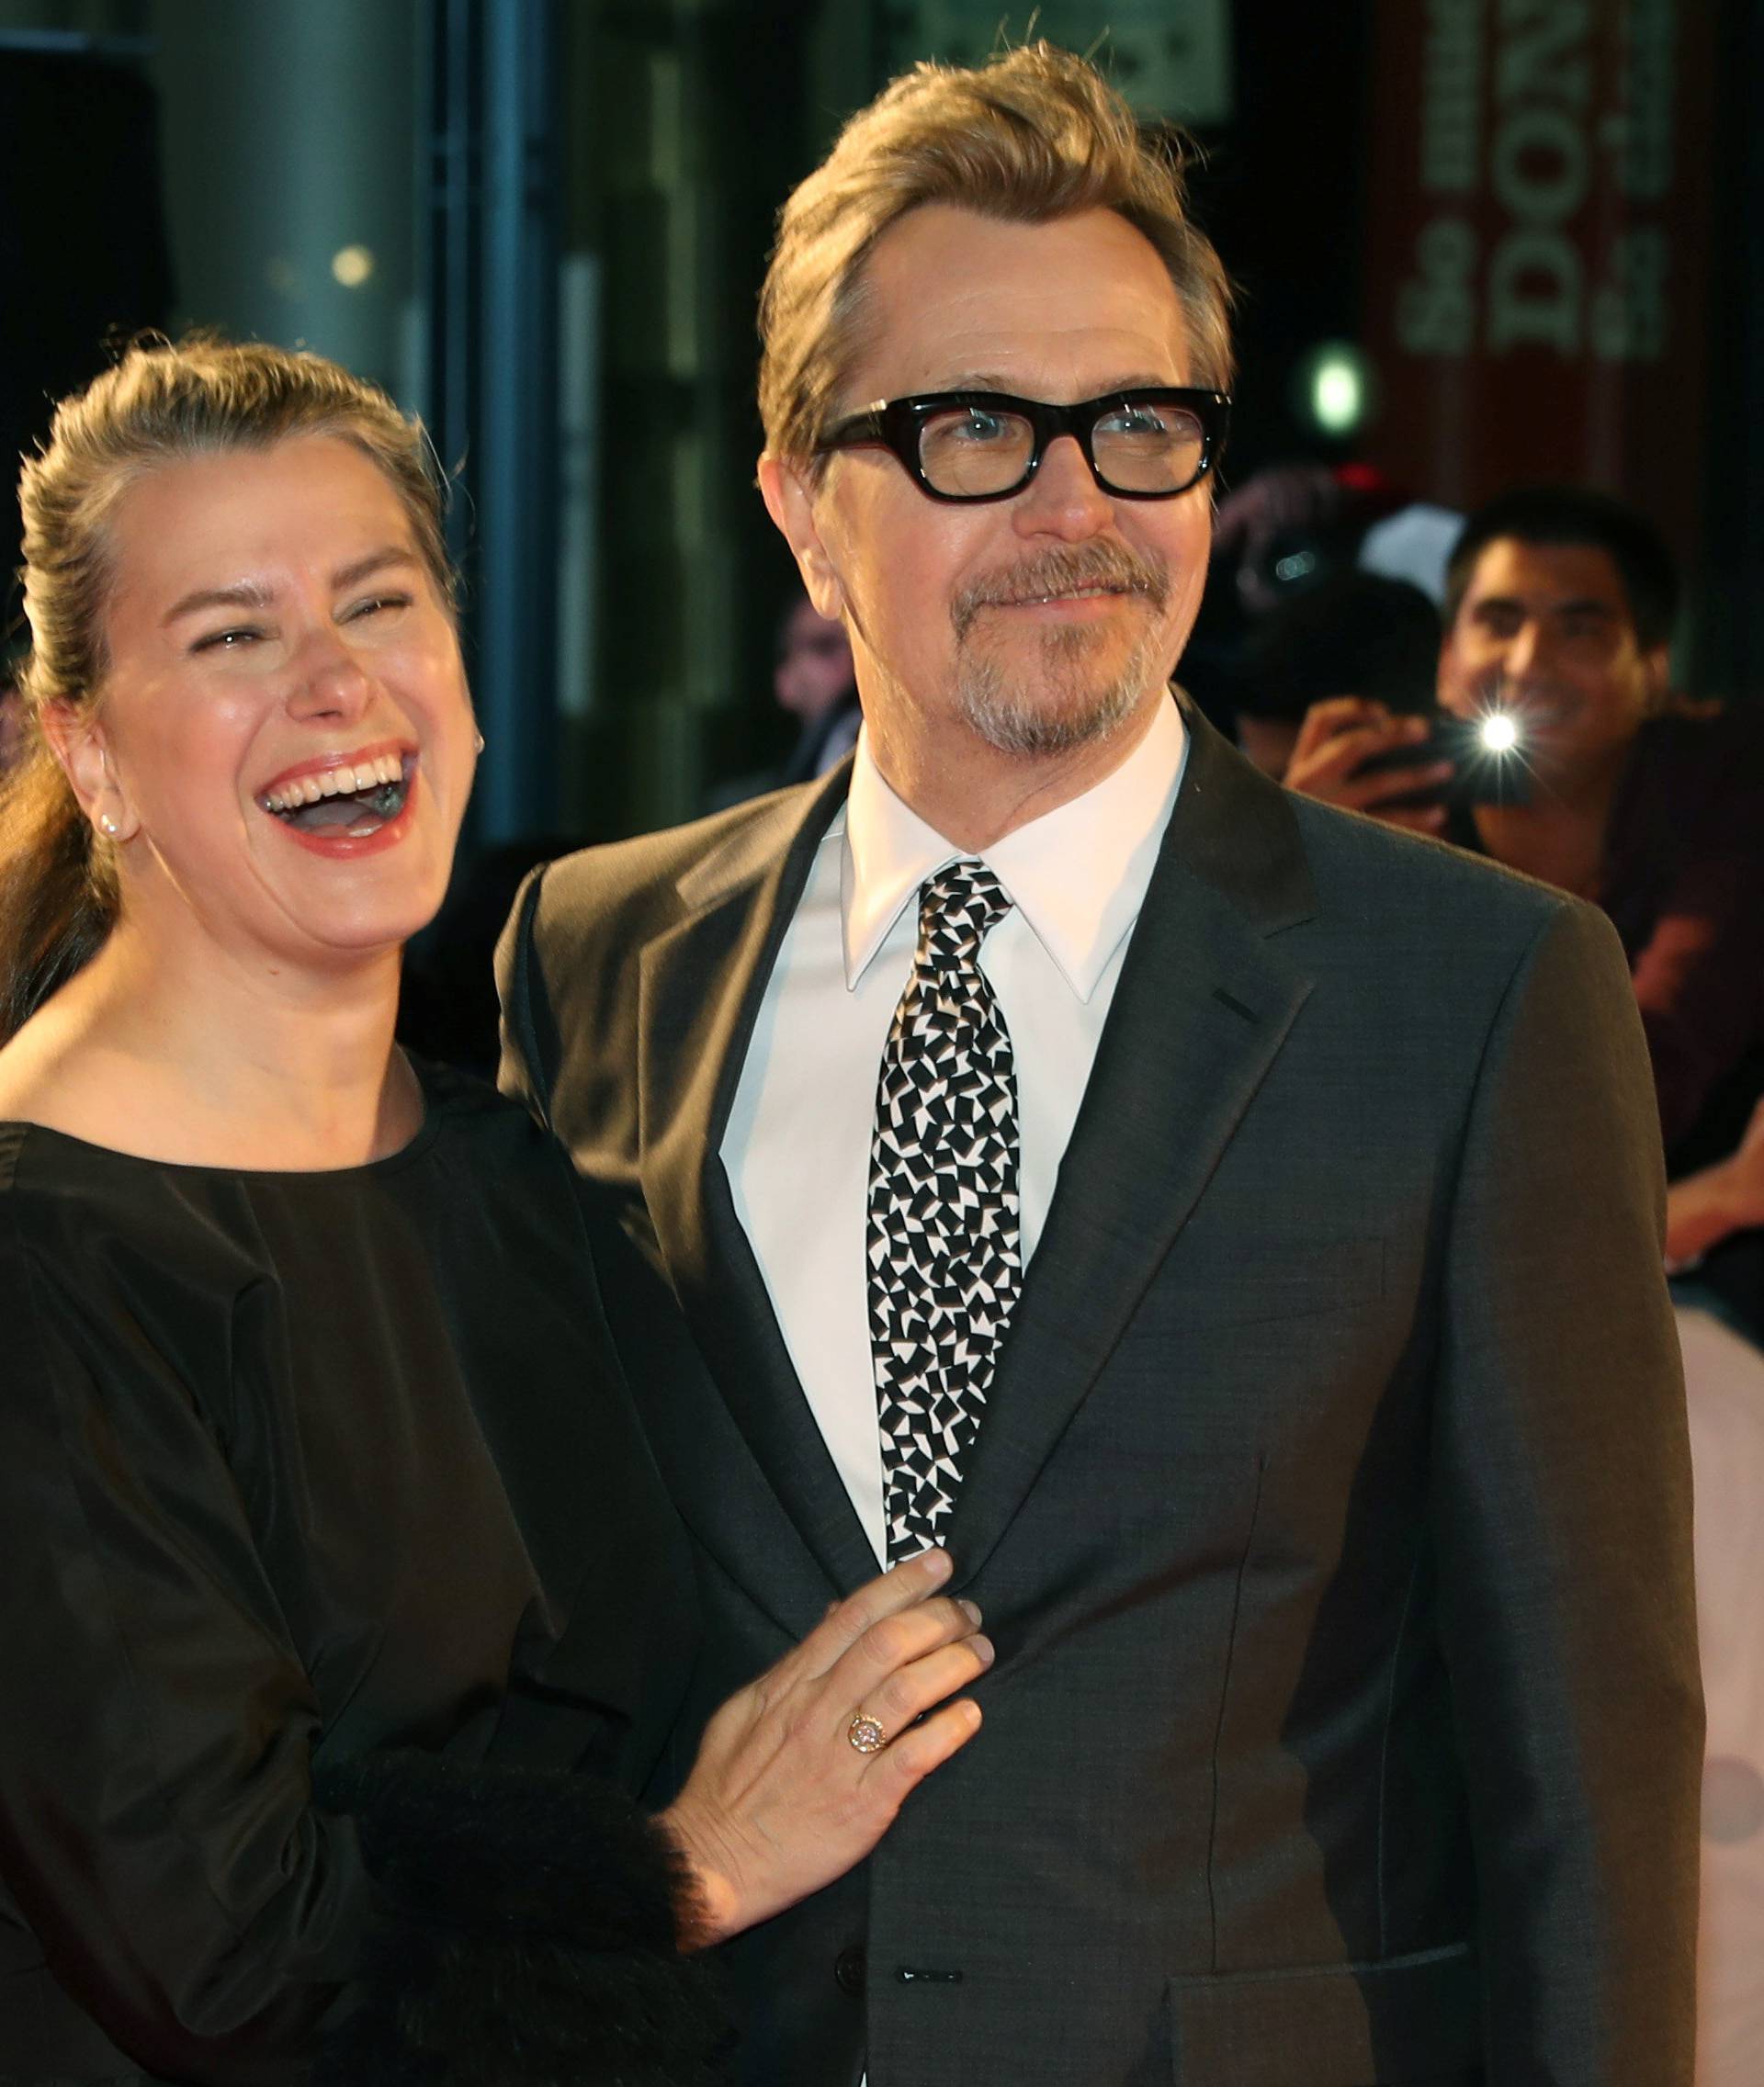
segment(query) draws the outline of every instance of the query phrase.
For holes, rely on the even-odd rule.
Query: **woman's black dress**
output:
[[[689,1568],[605,1330],[581,1192],[562,1155],[515,1109],[475,1084],[431,1072],[425,1125],[409,1148],[379,1163],[331,1173],[258,1173],[156,1164],[16,1122],[0,1128],[0,2082],[150,2079],[239,2083],[358,2080],[692,2079],[713,2035],[672,1947],[672,1856],[620,1788],[640,1788],[662,1747],[695,1635]]]

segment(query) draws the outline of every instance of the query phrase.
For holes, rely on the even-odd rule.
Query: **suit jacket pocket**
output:
[[[1482,2062],[1481,1995],[1475,1948],[1468,1943],[1378,1961],[1306,1969],[1171,1979],[1170,1987],[1176,2087],[1396,2087],[1470,2071]]]

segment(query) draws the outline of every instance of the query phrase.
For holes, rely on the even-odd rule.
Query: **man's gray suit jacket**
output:
[[[1617,939],[1595,910],[1452,852],[1283,794],[1193,716],[1188,767],[948,1532],[957,1590],[978,1600],[999,1649],[978,1739],[915,1793],[866,1866],[729,1949],[748,2008],[742,2078],[759,2086],[986,2087],[1348,2087],[1437,2080],[1515,2087],[1679,2087],[1690,2081],[1701,1719],[1692,1610],[1688,1464],[1677,1348],[1661,1278],[1661,1164],[1649,1069]],[[696,1542],[707,1633],[670,1775],[684,1776],[702,1719],[875,1569],[871,1551],[797,1382],[718,1153],[761,996],[844,774],[551,867],[526,887],[503,947],[507,1083],[557,1130],[624,1235],[606,1292],[662,1467]],[[817,1195],[816,1123],[802,1122],[801,1195]]]

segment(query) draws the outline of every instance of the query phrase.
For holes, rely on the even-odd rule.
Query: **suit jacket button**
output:
[[[837,1983],[843,1991],[855,1997],[861,1997],[865,1991],[866,1965],[865,1953],[862,1947],[853,1946],[842,1950],[836,1958],[834,1973]]]

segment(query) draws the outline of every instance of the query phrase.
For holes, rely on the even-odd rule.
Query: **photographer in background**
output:
[[[1510,867],[1598,902],[1613,920],[1625,946],[1651,1051],[1669,1171],[1676,1179],[1733,1152],[1764,1084],[1764,721],[1745,714],[1713,715],[1670,695],[1668,655],[1679,590],[1670,557],[1651,524],[1617,502],[1589,491],[1543,488],[1509,491],[1469,518],[1451,561],[1437,692],[1442,710],[1464,721],[1500,713],[1517,738],[1510,756],[1526,786],[1498,803],[1464,804],[1447,787],[1434,829]],[[1284,780],[1297,791],[1390,818],[1384,793],[1448,780],[1438,769],[1365,768],[1419,743],[1417,725],[1363,705],[1320,705],[1309,715]],[[1764,1258],[1757,1234],[1724,1244],[1703,1266],[1712,1280],[1733,1256],[1753,1259],[1725,1298],[1757,1337],[1764,1332]]]

